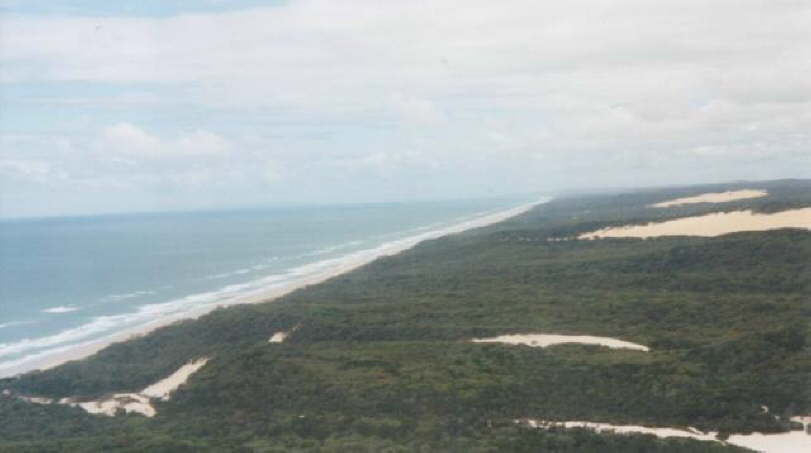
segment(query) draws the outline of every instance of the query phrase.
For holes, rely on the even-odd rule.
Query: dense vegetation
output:
[[[413,249],[269,303],[218,310],[198,320],[182,322],[108,348],[89,359],[0,382],[16,394],[89,397],[139,389],[167,375],[192,358],[213,357],[169,402],[157,402],[158,416],[151,420],[137,415],[92,416],[73,408],[33,405],[0,395],[0,451],[433,451],[558,451],[562,452],[735,451],[739,449],[715,443],[641,436],[600,435],[584,430],[540,430],[521,428],[516,419],[583,420],[670,426],[690,426],[723,432],[784,431],[788,426],[773,416],[811,412],[811,345],[808,341],[811,315],[811,232],[791,229],[730,234],[716,238],[674,237],[650,239],[558,240],[601,227],[715,212],[719,205],[702,204],[665,209],[649,208],[650,203],[717,190],[765,187],[769,197],[725,203],[722,210],[746,208],[764,212],[811,206],[811,181],[780,181],[772,183],[697,187],[618,194],[568,196],[540,206],[526,214],[494,226],[423,243]],[[651,353],[572,345],[544,349],[468,342],[474,337],[533,332],[611,336],[651,346]],[[271,334],[299,326],[284,344],[268,344]]]

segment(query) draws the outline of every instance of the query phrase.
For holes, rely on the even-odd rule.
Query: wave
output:
[[[168,316],[175,316],[203,308],[235,304],[253,292],[281,284],[284,280],[307,273],[300,268],[290,270],[289,274],[273,275],[245,283],[228,285],[218,290],[194,294],[166,302],[141,306],[136,311],[127,313],[94,317],[91,321],[80,326],[64,330],[54,335],[37,338],[28,338],[11,343],[0,343],[0,358],[76,342],[104,333],[115,332]],[[68,307],[56,307],[48,311],[53,313],[71,311]],[[7,367],[8,362],[0,362],[0,372]]]
[[[124,300],[142,296],[147,295],[152,295],[156,294],[155,291],[143,290],[128,293],[108,295],[101,299],[104,302],[110,302]]]
[[[13,321],[4,323],[0,323],[0,329],[17,326],[24,325],[34,324],[36,321],[28,320],[30,321]]]
[[[31,370],[36,369],[36,366],[32,367],[32,363],[37,363],[40,359],[52,357],[61,353],[67,353],[76,349],[91,345],[95,341],[90,341],[82,343],[77,343],[60,346],[24,356],[22,358],[0,362],[0,378]]]
[[[362,244],[365,241],[359,240],[354,240],[348,242],[332,246],[323,247],[307,254],[303,255],[304,257],[325,255],[334,252]]]
[[[145,305],[132,312],[94,317],[89,322],[77,327],[64,330],[54,335],[36,338],[29,338],[9,343],[0,343],[0,356],[9,358],[0,363],[0,378],[11,370],[16,372],[25,371],[25,365],[49,356],[58,354],[91,343],[102,342],[124,331],[144,328],[157,323],[165,323],[167,319],[175,320],[205,313],[217,307],[266,300],[270,290],[294,289],[303,283],[313,283],[366,264],[379,257],[400,252],[420,242],[496,222],[523,212],[538,203],[532,203],[507,210],[485,213],[458,223],[427,231],[417,229],[401,232],[408,235],[364,249],[298,266],[279,273],[242,283],[229,285],[213,291],[194,294],[165,302]],[[53,307],[51,313],[73,311],[76,307]],[[352,241],[356,247],[361,241]]]
[[[273,267],[273,263],[279,259],[279,257],[271,257],[262,264],[242,268],[231,271],[215,274],[204,277],[205,279],[210,280],[223,279],[261,271]],[[288,259],[298,259],[309,258],[326,255],[341,250],[358,246],[364,243],[363,239],[351,241],[335,245],[323,247],[310,252],[292,256]]]
[[[252,272],[256,272],[268,269],[272,267],[274,262],[279,260],[279,257],[275,256],[265,260],[262,264],[258,264],[248,267],[242,268],[227,272],[210,275],[203,278],[209,280],[210,280],[227,278],[242,275],[248,274]]]
[[[81,308],[74,306],[56,306],[58,307],[53,307],[41,310],[42,313],[58,314],[72,312],[79,310]]]

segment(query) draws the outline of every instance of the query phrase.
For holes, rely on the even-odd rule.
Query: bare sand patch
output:
[[[574,421],[556,422],[530,419],[519,421],[535,428],[545,428],[557,426],[562,426],[566,428],[584,428],[591,429],[597,432],[611,432],[621,434],[628,434],[632,433],[649,434],[662,438],[671,437],[684,437],[704,441],[714,441],[743,447],[766,453],[794,453],[811,451],[811,436],[803,431],[791,431],[782,433],[768,434],[759,433],[731,435],[726,441],[718,440],[716,432],[704,433],[693,428],[685,429],[662,427],[648,427],[633,425],[615,425],[604,423],[581,421]]]
[[[29,397],[23,396],[19,398],[30,403],[37,404],[46,405],[51,404],[55,401],[51,398],[39,397]]]
[[[121,409],[128,413],[139,413],[148,417],[152,417],[157,413],[148,398],[142,395],[133,393],[123,393],[121,394],[116,394],[111,397],[94,401],[80,402],[71,402],[59,403],[82,408],[87,412],[93,414],[98,414],[110,416],[115,416],[118,410]]]
[[[535,347],[546,347],[554,345],[571,343],[580,344],[598,345],[616,349],[629,349],[643,351],[650,351],[648,347],[642,345],[607,337],[572,335],[542,334],[517,334],[515,335],[504,335],[490,338],[474,339],[472,341],[478,343],[483,343],[487,342],[496,343],[501,343],[515,345],[525,345]]]
[[[62,398],[56,403],[80,408],[91,414],[100,414],[114,417],[119,410],[123,410],[128,413],[138,413],[151,418],[157,413],[151,401],[153,399],[169,400],[172,392],[176,390],[188,380],[190,376],[196,372],[208,362],[209,358],[204,358],[189,362],[167,377],[147,387],[138,393],[121,393],[91,401],[77,401],[72,398]],[[19,398],[30,403],[50,405],[56,402],[50,398],[21,396]]]
[[[578,239],[591,239],[611,237],[618,238],[645,238],[663,236],[701,236],[712,237],[735,232],[750,231],[761,231],[784,228],[798,228],[811,229],[811,208],[801,208],[769,214],[755,213],[749,210],[723,213],[713,213],[701,216],[688,217],[643,225],[633,225],[618,227],[611,227],[580,235]]]
[[[685,429],[661,427],[649,427],[634,425],[616,425],[605,423],[582,421],[563,421],[559,422],[555,421],[535,420],[523,420],[528,426],[538,428],[558,427],[573,428],[585,428],[593,430],[597,432],[611,432],[621,434],[631,434],[635,433],[650,434],[660,438],[673,437],[685,437],[699,440],[718,441],[714,433],[703,433],[695,429]]]
[[[273,334],[268,341],[270,343],[281,343],[285,341],[292,333],[299,329],[300,323],[288,331],[279,331]]]
[[[651,207],[664,208],[688,204],[705,203],[720,203],[733,201],[742,199],[759,198],[769,195],[765,190],[739,190],[737,191],[729,191],[717,193],[708,193],[690,197],[685,197],[658,203],[651,205]]]
[[[127,413],[139,413],[148,417],[154,416],[156,412],[148,397],[137,393],[120,393],[100,399],[88,401],[77,401],[72,398],[63,398],[58,401],[48,398],[19,396],[19,399],[31,403],[44,405],[57,404],[66,405],[80,408],[91,414],[98,414],[114,416],[120,408]]]
[[[203,358],[198,360],[187,363],[168,377],[161,380],[156,383],[149,386],[140,392],[143,395],[153,398],[159,398],[163,400],[168,400],[172,392],[173,392],[187,381],[189,377],[205,365],[210,360],[207,358]]]
[[[738,434],[732,435],[725,441],[727,443],[766,453],[786,453],[811,452],[811,435],[807,434],[803,431],[791,431],[789,432],[773,434],[754,433],[746,435]]]

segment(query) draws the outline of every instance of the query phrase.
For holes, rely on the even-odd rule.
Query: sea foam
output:
[[[53,307],[41,310],[44,313],[58,314],[65,313],[73,312],[79,310],[79,308],[74,306],[56,306],[58,307]]]

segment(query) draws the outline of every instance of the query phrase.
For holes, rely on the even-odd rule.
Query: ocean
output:
[[[530,202],[527,198],[330,206],[285,207],[262,209],[172,213],[159,213],[0,220],[0,378],[40,366],[44,362],[73,350],[168,319],[178,319],[205,312],[218,306],[242,303],[274,290],[283,289],[363,260],[368,260],[404,245],[489,221]]]

